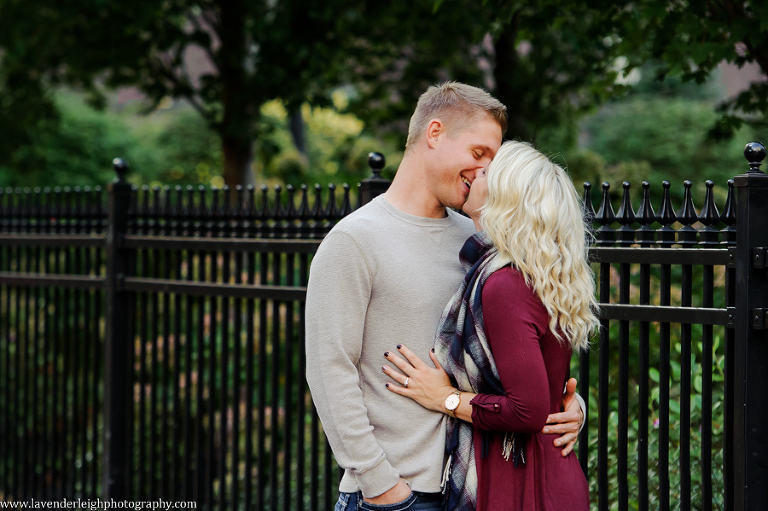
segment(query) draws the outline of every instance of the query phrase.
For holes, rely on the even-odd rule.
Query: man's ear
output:
[[[429,121],[429,122],[425,131],[425,136],[428,144],[430,148],[434,148],[438,144],[439,136],[445,132],[445,126],[440,119],[433,119]]]

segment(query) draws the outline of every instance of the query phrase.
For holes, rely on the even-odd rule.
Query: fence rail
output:
[[[338,221],[387,188],[379,175],[384,157],[371,156],[372,176],[361,183],[353,199],[351,187],[209,189],[130,186],[125,180],[126,164],[116,159],[117,179],[106,189],[0,190],[0,453],[0,500],[83,498],[194,500],[205,509],[332,509],[340,472],[326,443],[304,379],[304,299],[311,258],[325,234]],[[768,476],[757,459],[763,456],[765,373],[768,356],[764,312],[768,306],[766,270],[753,260],[768,248],[768,178],[758,171],[765,150],[753,142],[745,151],[751,171],[728,182],[721,214],[715,203],[715,183],[707,182],[703,205],[697,213],[689,181],[684,183],[683,203],[675,210],[665,181],[657,211],[650,202],[651,183],[642,182],[640,206],[633,210],[631,185],[624,182],[616,214],[607,182],[595,204],[591,185],[585,184],[584,205],[595,226],[595,242],[590,251],[597,277],[602,329],[591,350],[572,362],[588,405],[588,426],[582,432],[577,450],[597,509],[756,509],[768,506],[759,486]]]

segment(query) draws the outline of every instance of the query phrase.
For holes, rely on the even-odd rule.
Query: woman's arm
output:
[[[472,417],[474,426],[486,430],[505,430],[527,433],[539,432],[544,427],[550,407],[550,385],[546,366],[540,342],[549,329],[546,310],[532,290],[528,288],[522,276],[516,271],[506,268],[491,275],[483,288],[482,297],[484,330],[494,359],[503,391],[502,395],[478,394],[472,401],[473,408]]]
[[[429,366],[404,345],[397,345],[397,350],[406,360],[389,351],[384,354],[385,358],[400,370],[400,372],[385,364],[382,369],[393,381],[385,383],[390,391],[413,399],[425,408],[442,413],[449,413],[444,404],[446,397],[457,390],[450,385],[450,380],[432,351],[428,354],[435,366]],[[578,438],[577,434],[584,421],[584,410],[575,398],[575,379],[571,379],[573,384],[569,386],[568,391],[564,394],[565,412],[549,415],[544,433],[561,434],[553,440],[555,446],[563,446],[562,455],[566,456],[573,448]],[[472,406],[469,402],[477,395],[471,392],[461,392],[460,404],[455,413],[457,418],[472,423]],[[408,388],[402,386],[408,376]]]

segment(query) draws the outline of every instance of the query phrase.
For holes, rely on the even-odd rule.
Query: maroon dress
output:
[[[587,481],[574,453],[562,458],[561,448],[553,445],[556,435],[541,434],[548,414],[561,411],[563,389],[568,376],[572,350],[569,343],[559,341],[550,331],[547,311],[532,289],[527,286],[523,277],[516,269],[507,266],[488,277],[482,292],[482,301],[484,328],[506,395],[479,394],[471,400],[476,463],[478,472],[477,511],[531,511],[554,510],[589,511],[589,493]],[[503,431],[526,433],[525,462],[517,467],[502,456]],[[481,430],[493,431],[489,452],[482,459]]]

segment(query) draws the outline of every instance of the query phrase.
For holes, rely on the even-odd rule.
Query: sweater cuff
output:
[[[362,493],[364,498],[374,498],[393,488],[399,482],[400,474],[392,467],[385,457],[379,464],[363,472],[355,472],[355,476],[358,487]]]
[[[582,397],[577,393],[575,393],[575,398],[578,400],[583,416],[584,419],[579,429],[579,434],[587,422],[587,412],[585,403]]]

